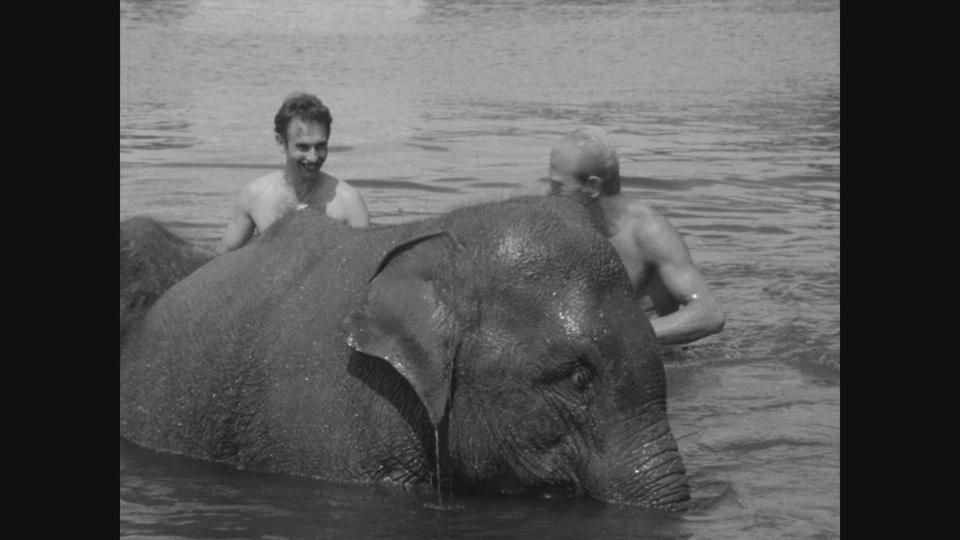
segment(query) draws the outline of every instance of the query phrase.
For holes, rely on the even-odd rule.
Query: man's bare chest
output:
[[[250,212],[259,232],[263,231],[287,213],[301,207],[307,206],[325,213],[329,213],[328,205],[333,198],[334,190],[323,186],[306,193],[301,200],[292,189],[287,186],[281,186],[263,193],[256,200]]]
[[[261,233],[288,212],[296,208],[297,202],[296,198],[285,194],[278,193],[271,196],[262,196],[255,201],[250,213],[253,220],[259,232]]]

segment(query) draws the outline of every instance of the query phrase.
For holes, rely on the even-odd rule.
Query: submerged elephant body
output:
[[[439,459],[440,479],[455,490],[479,489],[500,492],[572,492],[610,501],[669,509],[684,509],[689,499],[683,466],[667,422],[663,368],[650,324],[634,301],[624,267],[581,206],[560,198],[525,198],[461,209],[424,222],[357,231],[310,210],[293,212],[244,249],[215,258],[166,291],[121,344],[120,435],[143,446],[249,469],[355,482],[386,480],[411,485],[435,482]]]

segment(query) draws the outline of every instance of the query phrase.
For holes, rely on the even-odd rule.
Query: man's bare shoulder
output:
[[[523,181],[514,189],[509,193],[509,197],[537,196],[548,195],[550,194],[550,185],[548,177],[531,180]]]
[[[346,222],[352,226],[360,228],[369,226],[369,214],[364,200],[359,190],[345,181],[330,177],[335,181],[333,198],[326,205],[326,212],[328,216],[334,219]]]
[[[360,196],[359,190],[346,181],[337,178],[330,175],[326,176],[334,183],[337,197],[349,197],[354,198]]]
[[[628,236],[642,255],[650,261],[681,258],[688,251],[679,232],[661,212],[651,206],[635,200],[620,200],[613,204],[605,204],[606,218],[611,229],[615,229],[618,235]]]
[[[275,171],[249,181],[242,189],[239,196],[239,203],[244,206],[251,206],[265,197],[269,197],[277,192],[279,187],[282,187],[283,179],[283,175],[282,171]]]
[[[363,213],[367,213],[366,203],[359,189],[342,180],[339,180],[337,186],[335,197],[338,201],[346,207]]]
[[[640,201],[617,197],[604,200],[603,205],[604,214],[608,222],[615,225],[620,230],[629,230],[634,234],[646,232],[655,232],[664,227],[671,227],[668,220],[658,211],[652,207]]]
[[[283,171],[274,171],[254,179],[247,183],[243,189],[243,194],[258,194],[276,189],[277,185],[283,182]]]

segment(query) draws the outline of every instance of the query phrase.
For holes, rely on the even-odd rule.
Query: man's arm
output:
[[[246,209],[241,199],[235,207],[230,220],[223,237],[217,248],[217,255],[238,249],[246,244],[253,235],[255,228],[255,224]]]
[[[638,246],[646,262],[657,270],[653,280],[657,282],[650,293],[659,314],[666,303],[673,313],[650,319],[659,342],[663,344],[681,344],[688,343],[719,332],[724,328],[725,315],[702,275],[695,266],[682,236],[664,217],[651,214],[635,232]],[[680,307],[675,311],[671,310],[676,306]]]
[[[347,224],[355,228],[366,228],[370,226],[369,213],[365,202],[357,189],[349,185],[349,189],[343,190],[341,203]]]

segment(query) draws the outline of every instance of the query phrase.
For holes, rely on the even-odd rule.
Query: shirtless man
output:
[[[357,228],[369,227],[368,210],[359,192],[352,186],[320,170],[326,158],[332,118],[329,110],[316,96],[300,93],[289,96],[283,103],[275,117],[275,137],[287,156],[285,168],[253,180],[242,190],[217,251],[221,254],[242,247],[256,234],[261,233],[287,212],[308,207],[322,209],[329,217]]]
[[[639,202],[626,199],[621,195],[618,157],[603,131],[597,128],[586,128],[574,131],[557,142],[551,151],[549,169],[550,194],[570,197],[598,214],[605,224],[608,238],[624,263],[637,298],[649,297],[658,316],[650,319],[659,342],[665,344],[685,344],[723,330],[725,315],[701,274],[694,265],[687,247],[679,232],[659,212]]]

